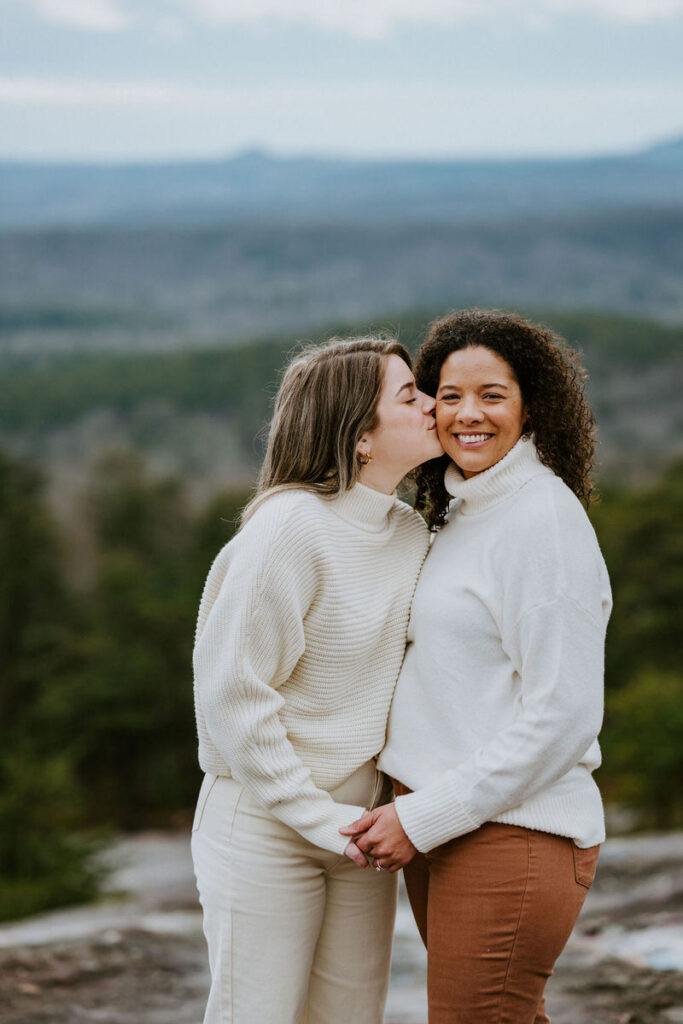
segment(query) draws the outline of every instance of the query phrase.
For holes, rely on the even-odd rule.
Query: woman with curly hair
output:
[[[594,874],[604,831],[601,797],[591,774],[601,761],[597,737],[602,720],[604,640],[611,602],[608,574],[583,505],[591,501],[590,473],[594,450],[594,419],[583,392],[584,373],[575,353],[545,328],[499,311],[465,310],[433,322],[415,367],[419,387],[436,398],[437,430],[446,455],[418,469],[417,503],[436,535],[415,592],[407,652],[392,705],[386,745],[378,763],[395,780],[396,802],[367,813],[345,830],[379,867],[393,872],[403,865],[411,904],[428,951],[429,1024],[547,1024],[544,995],[546,981],[573,928]]]

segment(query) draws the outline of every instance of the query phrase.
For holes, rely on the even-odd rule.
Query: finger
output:
[[[345,855],[352,859],[359,867],[366,868],[368,867],[367,860],[364,854],[359,850],[354,842],[350,842],[345,849]]]
[[[374,819],[373,815],[369,812],[365,812],[360,818],[346,826],[339,829],[339,832],[344,835],[354,835],[365,831],[373,825]]]
[[[380,842],[370,843],[370,849],[366,852],[370,852],[377,858],[382,859],[384,865],[387,861],[391,862],[397,858],[392,848]]]
[[[384,841],[379,828],[375,825],[363,831],[354,835],[354,842],[364,844],[363,848],[367,850],[377,846]]]
[[[372,854],[374,851],[374,845],[371,839],[366,834],[362,834],[355,837],[354,841],[356,846],[364,853]]]
[[[402,866],[400,863],[388,861],[382,858],[375,858],[373,861],[373,865],[377,871],[382,871],[388,873],[394,873],[400,870]]]

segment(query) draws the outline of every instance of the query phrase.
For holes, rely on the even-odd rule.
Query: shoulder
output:
[[[231,593],[256,589],[275,580],[290,587],[309,584],[315,576],[320,551],[324,550],[324,534],[315,527],[321,513],[320,500],[313,494],[298,489],[268,495],[233,537],[217,554],[210,568],[205,585],[204,596],[210,600],[226,586]]]
[[[592,525],[585,509],[578,498],[559,476],[550,471],[536,475],[522,487],[511,503],[506,516],[508,529],[512,530],[519,540],[524,539],[531,544],[537,544],[542,539],[547,542],[553,541],[559,547],[570,547],[578,541],[597,546],[597,540]]]
[[[554,593],[563,593],[581,604],[590,605],[597,614],[601,600],[608,600],[609,584],[605,565],[594,529],[585,509],[571,489],[555,473],[538,474],[521,489],[501,529],[504,548],[501,564],[507,565],[509,573],[516,583],[523,577],[537,589],[535,601],[547,599]]]
[[[264,530],[268,536],[291,530],[299,524],[303,524],[308,527],[318,522],[324,522],[328,518],[324,499],[304,489],[293,488],[266,495],[236,536],[247,535],[253,533],[263,537]]]
[[[392,514],[396,522],[399,527],[417,535],[422,535],[428,539],[429,533],[426,523],[422,516],[411,506],[406,502],[397,498],[392,509]]]
[[[392,509],[392,518],[394,525],[394,536],[398,556],[409,561],[416,560],[418,565],[422,564],[430,546],[431,536],[424,518],[413,508],[404,501],[397,499]]]
[[[325,518],[325,511],[321,508],[322,502],[316,495],[298,488],[267,495],[233,537],[219,552],[215,561],[220,564],[243,562],[251,562],[254,567],[260,563],[269,562],[278,557],[286,559],[288,554],[295,554],[310,546],[320,531],[316,528]]]

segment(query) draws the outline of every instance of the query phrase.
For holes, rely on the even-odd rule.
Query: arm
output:
[[[279,715],[285,701],[277,690],[289,677],[305,648],[303,620],[314,595],[317,580],[308,539],[299,519],[295,523],[274,519],[274,509],[264,505],[262,516],[252,519],[223,561],[211,570],[223,574],[218,591],[195,644],[194,663],[197,695],[211,739],[237,779],[274,815],[313,843],[341,854],[349,841],[341,837],[337,829],[364,809],[335,803],[328,793],[318,788],[291,743]]]

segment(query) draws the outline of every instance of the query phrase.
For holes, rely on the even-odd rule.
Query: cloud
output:
[[[643,23],[673,17],[683,13],[683,0],[539,0],[530,6],[549,13],[571,13],[594,14],[620,21]]]
[[[308,104],[314,106],[317,101],[308,84],[300,83],[251,85],[247,87],[179,84],[166,80],[122,80],[105,82],[89,78],[60,78],[29,76],[0,76],[0,107],[85,108],[96,110],[103,108],[163,108],[212,111],[219,110],[258,114],[271,113],[274,109],[300,111]],[[389,101],[396,91],[393,83],[346,81],[327,83],[324,91],[328,101],[344,105],[370,100]]]
[[[239,94],[236,90],[218,89],[176,85],[165,82],[147,82],[133,81],[103,82],[97,80],[79,79],[64,80],[33,77],[8,77],[0,77],[0,104],[54,107],[157,107],[161,106],[190,107],[219,105],[236,98]]]
[[[401,26],[448,28],[466,20],[489,21],[505,17],[515,18],[532,27],[546,24],[555,18],[568,15],[601,17],[614,22],[643,23],[669,18],[683,13],[683,0],[527,0],[523,5],[517,0],[369,0],[153,0],[138,0],[135,9],[137,20],[153,7],[159,18],[158,29],[165,33],[171,24],[174,36],[180,34],[179,14],[188,22],[199,20],[212,25],[307,25],[327,32],[379,40]],[[92,32],[118,32],[128,27],[133,19],[123,6],[129,0],[23,0],[45,21]]]
[[[529,0],[522,6],[518,0],[391,0],[247,0],[173,0],[177,5],[185,8],[189,15],[216,24],[251,24],[259,22],[308,24],[324,30],[368,38],[380,38],[401,25],[421,25],[435,27],[448,27],[467,19],[488,20],[508,15],[536,24],[545,23],[554,16],[570,14],[599,16],[622,22],[647,22],[683,13],[683,0]]]
[[[129,18],[115,0],[27,0],[37,15],[47,21],[86,31],[101,32],[119,32],[129,25]]]

